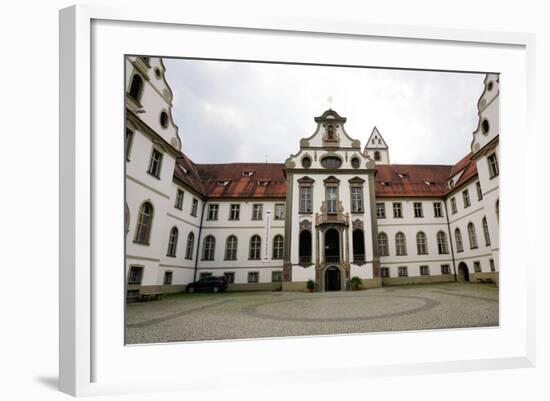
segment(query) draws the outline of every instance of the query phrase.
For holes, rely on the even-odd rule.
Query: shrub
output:
[[[315,289],[316,285],[314,281],[310,279],[311,280],[308,280],[306,285],[307,289],[311,290]]]
[[[352,289],[356,290],[361,288],[362,286],[362,281],[359,277],[355,276],[350,279],[350,284],[352,288]]]

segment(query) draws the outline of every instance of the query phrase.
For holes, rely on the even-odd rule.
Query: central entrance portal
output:
[[[331,266],[326,269],[325,274],[325,291],[338,291],[341,289],[340,276],[340,271],[337,267]]]

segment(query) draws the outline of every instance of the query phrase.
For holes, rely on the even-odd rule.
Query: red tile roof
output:
[[[284,198],[286,194],[286,185],[284,173],[284,164],[274,163],[240,163],[218,164],[195,164],[183,154],[177,161],[174,175],[201,194],[206,197],[213,198]],[[459,186],[477,173],[475,160],[469,154],[453,166],[447,165],[376,165],[377,173],[375,177],[375,191],[377,197],[442,197],[452,190],[448,188],[448,180],[453,176],[464,171],[455,186]]]
[[[265,163],[233,163],[229,164],[201,164],[197,165],[197,169],[202,181],[204,192],[207,196],[216,198],[225,197],[276,198],[284,198],[286,195],[286,182],[283,170],[285,164]]]

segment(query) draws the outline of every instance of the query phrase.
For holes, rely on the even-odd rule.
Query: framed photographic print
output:
[[[529,127],[533,79],[533,37],[528,35],[330,22],[266,19],[215,20],[171,13],[77,6],[61,11],[61,149],[60,378],[62,391],[77,395],[148,391],[197,389],[206,381],[219,388],[284,380],[317,380],[399,374],[531,366],[534,358],[533,296],[528,279],[532,263],[520,250],[530,246],[522,230],[536,213],[525,193],[514,188],[533,167],[528,150],[518,150],[518,143],[533,140]]]

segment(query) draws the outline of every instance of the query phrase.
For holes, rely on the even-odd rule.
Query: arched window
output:
[[[405,255],[407,254],[406,245],[406,239],[405,235],[401,232],[397,232],[395,239],[396,245],[396,253],[398,256],[401,255]]]
[[[193,257],[194,239],[195,237],[193,232],[190,232],[188,235],[187,239],[186,248],[186,253],[185,258],[191,260]]]
[[[203,252],[202,259],[210,261],[214,260],[216,239],[211,235],[209,235],[205,237],[203,244]]]
[[[467,227],[468,231],[468,235],[469,239],[470,249],[474,249],[478,247],[477,239],[475,229],[474,224],[470,222]]]
[[[178,238],[178,231],[177,227],[173,226],[170,232],[168,244],[167,256],[171,257],[175,257],[176,255],[177,244]]]
[[[143,81],[141,77],[137,74],[134,74],[132,80],[130,88],[129,94],[132,98],[138,102],[140,101],[143,85]]]
[[[375,151],[374,153],[374,157],[375,161],[380,161],[381,158],[380,153],[379,151]]]
[[[457,252],[461,252],[464,250],[463,245],[461,233],[459,228],[456,228],[455,231],[455,237]]]
[[[388,238],[387,235],[383,232],[382,232],[378,234],[378,250],[379,256],[389,256]]]
[[[362,229],[355,229],[352,233],[353,255],[353,261],[356,263],[365,263],[365,248],[364,233]]]
[[[283,259],[284,247],[283,235],[276,235],[273,240],[273,259]]]
[[[237,236],[231,235],[227,238],[226,243],[225,256],[225,260],[235,260],[237,259],[237,255],[238,241],[236,237]]]
[[[441,231],[440,230],[437,234],[438,253],[441,254],[448,254],[448,247],[447,240],[445,232]]]
[[[153,206],[150,202],[146,202],[142,204],[139,212],[136,229],[136,233],[134,241],[141,244],[148,244],[150,236],[153,218],[154,212]]]
[[[261,249],[261,238],[257,235],[253,235],[250,240],[250,242],[249,259],[254,260],[258,260],[260,259]]]
[[[424,255],[428,253],[427,245],[427,241],[425,233],[421,232],[418,232],[416,237],[417,245],[417,253],[420,255]]]
[[[486,246],[490,246],[491,244],[489,229],[486,217],[483,217],[482,222],[483,229],[485,240],[485,242]]]
[[[335,136],[334,130],[334,126],[333,125],[329,125],[327,129],[328,139],[333,140]]]
[[[299,263],[302,265],[308,265],[311,263],[312,245],[312,236],[310,230],[305,229],[300,232],[299,239]]]

